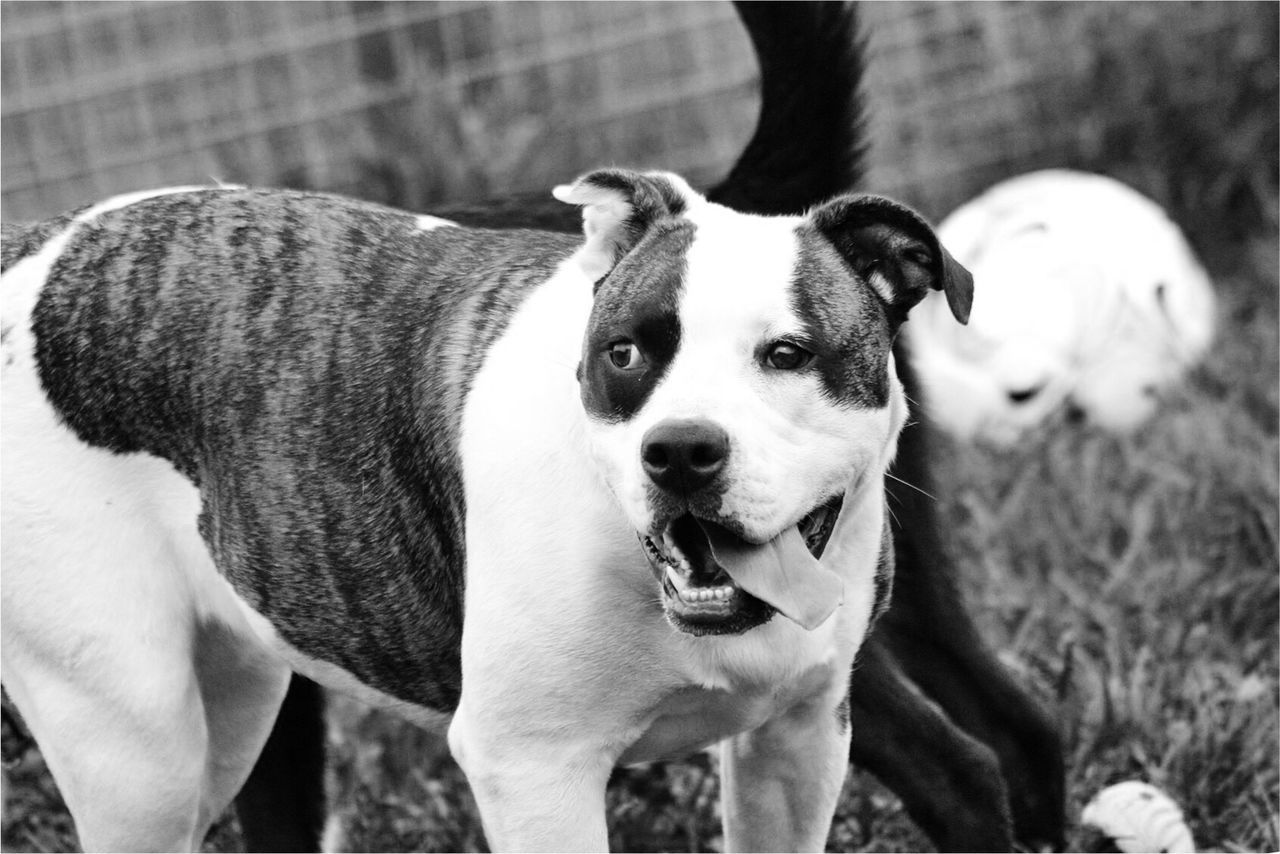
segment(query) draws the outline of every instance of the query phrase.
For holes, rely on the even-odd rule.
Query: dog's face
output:
[[[931,288],[945,288],[960,317],[967,315],[972,286],[967,274],[946,255],[923,219],[895,203],[875,197],[842,197],[802,217],[752,217],[709,203],[672,174],[595,172],[556,192],[563,200],[584,205],[587,240],[578,259],[595,282],[594,303],[584,341],[579,378],[591,449],[609,486],[636,531],[657,577],[669,618],[677,627],[697,634],[740,632],[768,619],[775,609],[811,628],[829,615],[839,597],[839,581],[816,561],[834,526],[843,493],[865,477],[879,478],[892,455],[907,409],[892,363],[891,342],[908,309]]]

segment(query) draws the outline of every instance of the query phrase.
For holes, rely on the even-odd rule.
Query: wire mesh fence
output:
[[[1,31],[3,217],[29,220],[129,189],[213,180],[329,189],[405,206],[549,186],[585,169],[604,164],[661,165],[705,182],[727,168],[749,135],[755,118],[757,69],[745,34],[726,2],[324,2],[4,2]],[[864,3],[871,61],[867,84],[873,110],[871,184],[938,213],[1006,174],[1047,164],[1090,165],[1163,105],[1223,122],[1223,92],[1240,88],[1240,68],[1275,69],[1275,4],[941,3]]]
[[[939,215],[995,181],[1023,171],[1050,166],[1068,166],[1117,173],[1167,204],[1179,205],[1175,185],[1189,169],[1202,170],[1198,159],[1227,160],[1239,171],[1253,170],[1258,153],[1276,151],[1276,5],[1193,3],[908,3],[864,5],[871,45],[868,86],[874,113],[873,175],[877,183]],[[1225,138],[1246,125],[1254,136],[1233,146]]]
[[[722,4],[424,3],[322,2],[242,3],[5,3],[3,27],[4,204],[6,218],[39,215],[126,188],[213,178],[235,182],[317,186],[383,197],[402,203],[529,187],[608,152],[628,161],[649,152],[667,152],[684,169],[703,172],[733,157],[721,95],[750,100],[755,70],[731,9]],[[737,111],[737,136],[746,136],[752,119],[749,106]]]

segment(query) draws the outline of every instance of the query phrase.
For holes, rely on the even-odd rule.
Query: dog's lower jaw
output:
[[[700,525],[717,523],[697,521],[692,515],[686,514],[665,525],[660,534],[649,535],[639,534],[641,545],[660,590],[664,612],[669,623],[678,630],[696,636],[740,634],[768,622],[777,611],[775,607],[742,589],[724,568],[712,560],[706,565],[705,543],[697,550],[704,551],[704,561],[692,555],[697,565],[691,565],[689,556],[682,551],[672,532],[680,528],[685,534],[700,537],[695,531]],[[796,526],[809,552],[815,559],[820,558],[834,528],[843,500],[843,493],[819,504],[802,518]]]
[[[759,599],[737,588],[733,588],[723,609],[719,609],[695,606],[691,608],[679,601],[682,597],[678,591],[673,590],[671,582],[667,581],[662,584],[664,613],[668,622],[677,630],[698,637],[713,635],[734,635],[741,634],[769,622],[777,611]]]

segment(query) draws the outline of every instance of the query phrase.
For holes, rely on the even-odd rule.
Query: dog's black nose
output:
[[[642,466],[655,484],[668,491],[680,494],[689,494],[709,485],[726,464],[729,453],[729,436],[723,429],[710,421],[698,419],[673,420],[661,421],[649,430],[644,437],[641,448]]]

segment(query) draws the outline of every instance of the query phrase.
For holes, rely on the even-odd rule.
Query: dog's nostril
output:
[[[665,467],[668,463],[669,458],[666,446],[658,442],[646,443],[642,452],[642,461],[646,466],[659,467]]]
[[[699,468],[703,468],[720,465],[723,461],[725,448],[717,444],[707,443],[698,443],[690,448],[689,458],[692,465]]]

